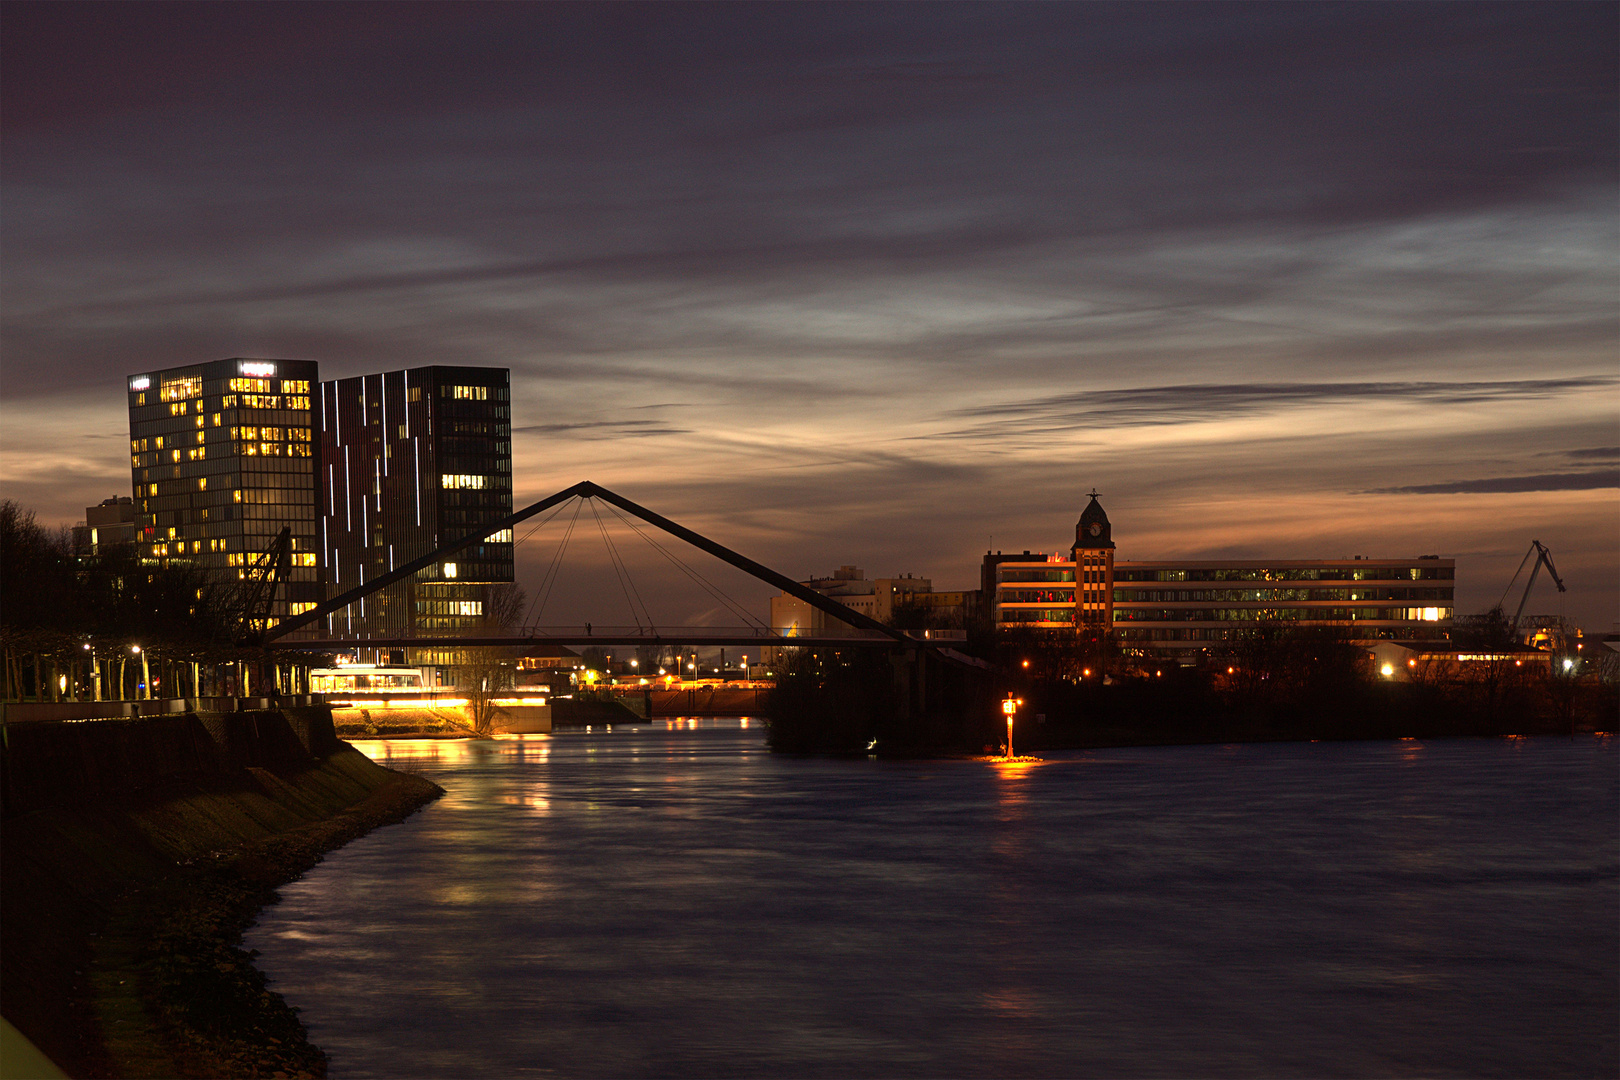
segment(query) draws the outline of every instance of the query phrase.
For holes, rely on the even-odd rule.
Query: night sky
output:
[[[985,549],[1065,549],[1088,489],[1101,490],[1122,558],[1455,556],[1460,614],[1495,603],[1533,536],[1548,544],[1572,591],[1561,600],[1542,585],[1529,610],[1565,613],[1604,633],[1620,608],[1620,217],[1617,212],[1616,4],[1104,5],[78,5],[8,2],[0,10],[3,143],[0,491],[58,523],[129,487],[124,374],[233,356],[316,358],[326,378],[442,362],[512,369],[516,505],[591,478],[796,577],[847,564],[970,588]]]

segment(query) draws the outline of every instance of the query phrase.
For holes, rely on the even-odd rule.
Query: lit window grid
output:
[[[315,510],[312,415],[308,409],[258,409],[238,402],[227,407],[231,377],[214,377],[228,362],[146,376],[148,387],[171,387],[167,402],[162,392],[130,392],[132,481],[139,518],[139,549],[144,557],[161,562],[178,560],[219,570],[224,579],[237,578],[268,545],[283,525],[293,525],[293,552],[287,580],[313,587],[321,580]],[[271,429],[282,452],[253,456],[284,460],[268,465],[247,462],[230,430],[245,421]],[[262,380],[270,391],[307,392],[310,378]],[[299,364],[313,374],[314,364]]]
[[[1127,563],[1115,570],[1110,553],[1088,552],[1079,561],[1001,562],[996,568],[995,622],[1004,629],[1027,628],[1060,630],[1072,627],[1088,608],[1110,612],[1106,623],[1126,642],[1224,642],[1260,623],[1281,622],[1298,626],[1348,627],[1371,636],[1421,636],[1441,632],[1454,618],[1453,560],[1335,560],[1320,562],[1279,562],[1268,565]],[[1061,596],[1071,588],[1080,599],[1064,604]],[[1073,584],[1050,578],[1079,578]],[[1199,580],[1201,574],[1217,580]]]

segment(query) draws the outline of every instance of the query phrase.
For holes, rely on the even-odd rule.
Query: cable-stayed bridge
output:
[[[263,636],[265,646],[287,651],[341,651],[360,646],[370,648],[465,648],[491,646],[576,645],[597,646],[856,647],[915,650],[947,644],[922,631],[908,633],[883,624],[717,542],[590,481],[583,481],[534,503],[505,518],[479,526],[478,530],[342,593],[313,608],[271,627]],[[811,636],[773,630],[766,622],[754,618],[650,539],[660,550],[743,621],[738,625],[658,627],[638,593],[626,567],[597,516],[615,573],[637,620],[633,625],[522,625],[455,633],[423,632],[394,637],[332,635],[308,638],[299,632],[319,631],[327,617],[497,534],[575,500],[600,500],[622,521],[649,539],[635,521],[676,538],[816,608],[849,628],[844,634]],[[566,534],[542,586],[548,594],[567,540]],[[579,516],[578,506],[567,530],[570,536]]]

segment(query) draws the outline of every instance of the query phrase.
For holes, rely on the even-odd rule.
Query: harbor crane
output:
[[[1534,557],[1535,561],[1520,601],[1512,619],[1507,625],[1509,640],[1516,640],[1519,626],[1529,595],[1541,568],[1544,565],[1560,593],[1567,592],[1566,587],[1553,564],[1549,549],[1538,540],[1532,539],[1530,547],[1503,595],[1504,602],[1526,564]],[[1498,609],[1505,611],[1499,603]]]

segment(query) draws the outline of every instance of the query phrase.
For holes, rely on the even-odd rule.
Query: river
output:
[[[1615,737],[1227,745],[1060,752],[1035,765],[784,758],[768,753],[757,720],[667,722],[483,742],[357,742],[373,758],[430,776],[449,794],[410,819],[356,840],[288,887],[247,936],[273,986],[297,1006],[336,1077],[613,1076],[1614,1076],[1620,1064],[1620,764]]]

